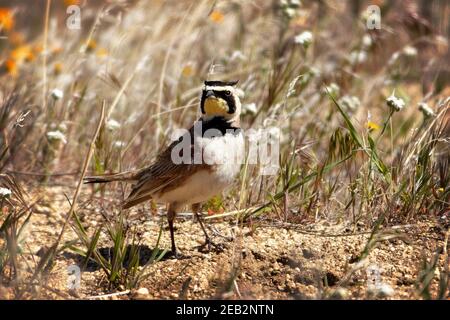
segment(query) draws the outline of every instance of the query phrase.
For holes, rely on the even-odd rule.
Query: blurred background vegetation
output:
[[[276,127],[281,141],[280,170],[276,176],[260,176],[258,166],[244,166],[240,178],[228,194],[214,199],[203,208],[213,213],[243,208],[242,220],[264,217],[291,223],[312,223],[321,219],[347,224],[354,230],[359,222],[377,233],[380,226],[432,218],[448,229],[449,169],[449,62],[450,6],[446,0],[370,1],[355,0],[341,1],[275,0],[222,1],[202,0],[168,1],[22,0],[2,1],[0,6],[0,171],[18,180],[24,189],[33,194],[34,188],[64,183],[73,186],[78,177],[93,134],[100,118],[100,107],[105,100],[106,116],[95,144],[94,158],[89,167],[91,173],[115,172],[141,167],[151,162],[167,143],[174,128],[189,127],[198,116],[199,95],[204,79],[239,80],[243,106],[242,125],[243,129]],[[11,227],[11,214],[15,212],[16,221],[23,219],[30,202],[14,193],[4,196],[3,231]],[[367,26],[369,4],[379,6],[381,15],[381,28],[370,30]],[[81,29],[69,29],[66,24],[70,15],[66,11],[71,4],[80,7]],[[118,203],[124,194],[113,187],[107,189]],[[17,183],[5,178],[4,187],[10,190]]]

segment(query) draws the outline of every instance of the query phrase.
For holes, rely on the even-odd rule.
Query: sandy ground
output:
[[[319,298],[354,299],[378,298],[397,299],[416,299],[415,286],[423,257],[431,258],[444,245],[445,229],[431,221],[422,221],[415,224],[400,226],[394,229],[399,236],[379,242],[364,261],[356,261],[371,234],[362,228],[355,233],[341,225],[330,225],[325,220],[307,225],[278,224],[270,221],[255,222],[251,225],[237,225],[234,218],[208,220],[207,227],[215,242],[222,246],[209,252],[203,252],[198,248],[204,239],[199,224],[187,213],[176,220],[176,239],[178,247],[184,257],[178,260],[168,256],[147,268],[149,276],[138,285],[141,290],[128,291],[123,288],[108,288],[104,272],[94,263],[89,263],[82,270],[80,287],[76,291],[68,290],[68,267],[72,265],[83,266],[83,258],[74,251],[66,250],[57,256],[54,267],[48,279],[48,288],[41,291],[41,298],[62,299],[84,299],[119,292],[103,299],[208,299],[212,298],[277,299],[315,299]],[[68,206],[60,188],[41,190],[44,194],[27,228],[23,242],[29,267],[34,266],[38,260],[43,248],[48,247],[57,236],[64,221]],[[147,262],[156,243],[163,217],[162,212],[151,215],[142,208],[130,212],[128,219],[130,228],[134,228],[141,241],[141,266]],[[86,201],[86,195],[77,212],[89,233],[106,220],[100,213],[101,201]],[[170,249],[170,238],[167,228],[163,230],[160,248]],[[99,243],[102,253],[106,256],[112,244],[102,236]],[[0,286],[0,298],[13,298],[12,288]],[[65,241],[78,239],[70,226],[64,236]],[[446,261],[442,253],[438,264],[441,271]],[[437,291],[437,281],[433,281],[432,291]],[[435,272],[435,278],[439,277],[439,271]]]

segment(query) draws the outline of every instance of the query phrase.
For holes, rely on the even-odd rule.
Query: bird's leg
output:
[[[211,239],[208,234],[204,225],[202,216],[199,214],[201,207],[201,203],[197,203],[192,205],[192,210],[198,221],[205,236],[205,243],[201,246],[199,247],[202,248],[207,247],[209,252],[211,249],[211,245],[220,250],[223,250],[220,245],[218,245],[211,241]]]
[[[170,233],[171,239],[171,251],[175,258],[179,258],[179,254],[177,251],[175,243],[174,234],[174,227],[173,225],[176,214],[176,212],[174,206],[171,204],[168,209],[167,215]]]
[[[192,205],[192,210],[195,216],[198,221],[205,236],[205,246],[208,246],[208,250],[212,249],[211,248],[211,241],[209,236],[203,223],[203,220],[199,213],[201,209],[201,204],[199,203],[197,203]]]

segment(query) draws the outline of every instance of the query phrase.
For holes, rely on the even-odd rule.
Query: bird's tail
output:
[[[139,171],[129,171],[120,173],[112,174],[106,174],[102,175],[85,177],[84,179],[84,183],[88,184],[95,183],[106,183],[116,181],[132,182],[138,180],[138,175]]]

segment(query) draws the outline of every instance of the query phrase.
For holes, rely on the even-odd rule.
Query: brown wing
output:
[[[143,169],[139,175],[139,179],[135,185],[133,186],[130,194],[123,204],[124,209],[128,208],[145,201],[151,199],[153,194],[164,191],[167,191],[176,187],[186,179],[196,172],[207,169],[211,166],[204,164],[193,164],[194,150],[194,132],[193,127],[189,131],[189,137],[185,135],[178,140],[174,142],[163,152],[159,155],[155,163],[146,169]],[[172,150],[182,139],[190,139],[191,143],[190,147],[191,155],[191,164],[174,164],[171,157]]]

